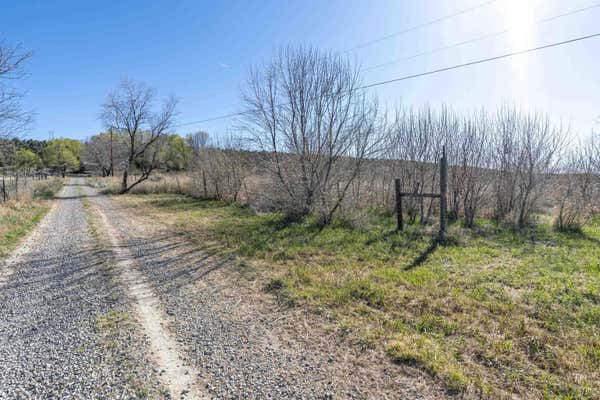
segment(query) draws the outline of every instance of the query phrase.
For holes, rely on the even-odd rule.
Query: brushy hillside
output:
[[[185,196],[164,194],[119,197],[120,201],[140,209],[206,247],[217,251],[238,254],[239,265],[254,272],[247,276],[263,280],[262,285],[289,306],[303,306],[332,315],[359,346],[376,346],[385,349],[391,361],[416,365],[444,382],[450,390],[463,393],[468,397],[509,398],[514,395],[524,398],[599,398],[600,387],[600,219],[596,219],[579,234],[556,233],[545,223],[534,229],[516,232],[481,220],[475,230],[463,230],[456,224],[450,228],[451,245],[439,248],[432,243],[434,233],[420,227],[410,227],[403,233],[394,232],[393,218],[376,212],[366,213],[360,221],[352,224],[339,222],[322,228],[309,218],[293,223],[277,213],[256,214],[252,210],[221,202],[195,200]]]

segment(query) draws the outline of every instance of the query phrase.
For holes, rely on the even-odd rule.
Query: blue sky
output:
[[[384,0],[224,1],[220,2],[190,1],[22,1],[1,0],[0,37],[11,43],[20,43],[35,53],[27,66],[28,77],[17,85],[27,92],[24,105],[36,111],[36,122],[28,136],[34,138],[47,138],[50,131],[57,137],[85,138],[103,130],[97,115],[106,96],[124,76],[142,81],[156,88],[161,96],[173,94],[180,98],[178,122],[183,123],[238,111],[240,89],[252,65],[266,61],[279,46],[307,44],[334,51],[345,50],[418,24],[480,4],[483,0]],[[600,42],[600,38],[487,64],[383,86],[375,90],[381,103],[419,106],[427,102],[434,106],[446,104],[459,111],[471,111],[482,107],[493,108],[506,103],[549,113],[554,120],[572,124],[574,134],[586,134],[597,125],[600,112]],[[594,0],[499,0],[473,11],[346,54],[365,68],[508,28],[510,32],[502,36],[367,71],[362,75],[365,83],[389,79],[600,31],[600,7],[538,25],[537,20],[596,4]],[[225,133],[232,125],[231,121],[221,120],[182,128],[180,134],[203,128],[215,135]]]

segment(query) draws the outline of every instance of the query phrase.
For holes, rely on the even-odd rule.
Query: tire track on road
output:
[[[168,388],[172,399],[205,399],[209,397],[200,390],[196,377],[200,374],[195,369],[183,362],[183,349],[166,328],[165,315],[158,298],[154,293],[151,285],[142,273],[136,269],[132,261],[133,256],[129,250],[121,244],[119,232],[114,228],[102,210],[95,204],[89,203],[92,212],[99,218],[100,228],[105,234],[115,257],[119,278],[134,303],[134,307],[139,321],[145,333],[149,339],[154,360],[162,371],[160,378],[164,386]]]

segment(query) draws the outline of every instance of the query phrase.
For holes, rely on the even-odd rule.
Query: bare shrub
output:
[[[535,213],[540,207],[540,200],[557,165],[565,140],[565,131],[560,127],[552,126],[547,117],[539,114],[522,112],[509,108],[502,108],[494,117],[484,111],[461,118],[444,106],[438,112],[426,106],[419,111],[398,109],[389,134],[385,153],[390,167],[383,168],[383,174],[388,176],[383,186],[393,187],[393,177],[399,178],[403,192],[411,192],[418,195],[439,190],[439,160],[441,156],[442,146],[446,147],[449,163],[449,182],[448,201],[450,218],[455,219],[462,217],[466,226],[472,227],[477,217],[484,214],[491,214],[496,220],[522,227],[530,223]],[[423,223],[429,222],[435,200],[418,198],[409,200],[404,204],[409,221],[414,222],[418,218]]]
[[[240,200],[240,193],[245,183],[245,179],[249,172],[247,159],[244,155],[243,139],[233,136],[222,139],[211,139],[206,131],[188,135],[187,140],[192,149],[192,155],[190,163],[191,172],[197,188],[196,194],[200,197],[236,201]]]
[[[367,98],[363,91],[357,90],[360,84],[358,69],[339,56],[308,48],[287,48],[279,52],[272,62],[261,71],[255,70],[251,73],[243,99],[245,104],[244,127],[250,134],[257,149],[263,151],[265,166],[272,183],[271,193],[288,214],[305,215],[311,213],[318,215],[323,223],[328,223],[339,208],[349,190],[351,184],[359,174],[366,158],[374,154],[377,149],[376,130],[377,104]]]
[[[460,131],[454,140],[450,140],[450,173],[451,213],[456,219],[460,214],[461,208],[465,226],[472,227],[485,202],[490,184],[490,176],[489,169],[491,156],[490,152],[491,134],[489,116],[484,111],[463,120]]]
[[[439,161],[446,145],[450,162],[454,161],[455,148],[451,147],[461,135],[461,123],[458,117],[445,106],[438,112],[427,105],[416,111],[412,109],[397,109],[387,137],[387,144],[385,150],[386,158],[390,160],[389,166],[384,173],[390,174],[386,184],[393,188],[393,178],[399,178],[402,191],[421,195],[425,193],[439,193]],[[422,224],[429,222],[438,200],[418,198],[408,198],[405,207],[409,222],[415,222],[418,218]],[[456,206],[456,216],[459,212],[460,200],[457,191],[455,196],[451,198],[450,207]],[[450,168],[449,172],[451,189],[458,184],[458,180],[453,178],[458,170]]]
[[[559,199],[558,212],[554,224],[554,228],[559,231],[571,231],[578,232],[594,213],[599,211],[595,209],[600,201],[600,176],[597,161],[597,148],[593,137],[587,141],[580,143],[571,149],[565,164],[561,170],[559,190],[560,194]]]
[[[493,190],[495,199],[494,219],[507,222],[518,227],[522,227],[532,222],[533,214],[536,210],[545,185],[550,177],[551,173],[555,171],[559,154],[563,149],[566,135],[562,127],[553,127],[547,117],[540,114],[521,112],[511,108],[503,108],[496,114],[493,149],[493,166],[495,173]]]

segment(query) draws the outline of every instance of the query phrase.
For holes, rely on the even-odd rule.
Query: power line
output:
[[[517,51],[464,63],[429,71],[405,76],[384,81],[372,83],[358,88],[356,89],[366,89],[387,84],[420,77],[447,71],[466,67],[483,63],[511,57],[528,53],[568,44],[593,38],[600,37],[600,33],[592,34],[552,43],[528,49]]]
[[[430,26],[461,15],[466,14],[484,7],[496,2],[498,0],[489,0],[472,7],[464,9],[454,13],[432,20],[419,24],[385,36],[365,42],[343,51],[338,52],[342,54],[350,52],[387,40],[391,38],[400,36],[405,34],[425,27]]]
[[[504,29],[504,30],[491,33],[456,43],[440,47],[400,58],[362,69],[359,71],[364,72],[409,60],[447,50],[465,45],[500,36],[511,31],[513,29]],[[544,18],[539,19],[534,23],[538,25],[552,21],[561,18],[569,16],[600,7],[600,2],[592,5]],[[223,117],[219,117],[216,119],[221,119],[237,115],[234,113]],[[191,125],[199,122],[189,122],[191,123],[180,124],[179,126]],[[235,104],[231,104],[225,107],[232,107],[239,106],[240,102]],[[208,95],[201,97],[207,99],[215,96],[214,95]]]
[[[523,50],[511,52],[496,56],[481,59],[428,71],[404,76],[388,80],[376,82],[355,88],[354,90],[362,90],[397,82],[435,74],[448,71],[498,60],[515,56],[529,53],[573,43],[593,38],[600,37],[600,32],[553,43]],[[247,114],[249,112],[238,112],[209,118],[176,125],[175,127],[179,127],[203,123],[240,116]],[[276,106],[277,108],[286,104],[280,104]]]
[[[508,29],[486,34],[470,39],[418,53],[412,55],[399,58],[369,67],[361,69],[361,72],[363,72],[372,70],[417,58],[422,56],[429,55],[461,46],[500,36],[509,32],[514,29]],[[589,6],[569,11],[556,15],[535,21],[535,25],[540,25],[554,20],[600,7],[600,2]]]
[[[203,123],[210,122],[217,120],[232,118],[232,117],[239,116],[246,114],[246,112],[235,112],[237,113],[233,113],[214,117],[201,120],[195,121],[179,124],[174,126],[175,128],[192,125]]]
[[[433,25],[476,10],[485,7],[499,0],[489,0],[472,7],[432,20],[416,25],[394,33],[359,44],[351,48],[337,52],[337,54],[343,54],[366,47],[391,38],[395,37],[429,26]],[[202,96],[198,99],[207,99],[220,94],[224,91],[220,91],[211,95]]]

